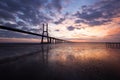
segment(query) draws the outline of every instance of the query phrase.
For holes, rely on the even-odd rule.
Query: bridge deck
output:
[[[8,27],[4,26],[0,26],[0,29],[5,29],[6,30],[18,32],[28,34],[39,36],[49,38],[50,40],[53,39],[59,42],[61,41],[62,42],[68,42],[68,41],[60,39],[53,37],[51,37],[44,35],[39,34],[26,31],[18,29]]]

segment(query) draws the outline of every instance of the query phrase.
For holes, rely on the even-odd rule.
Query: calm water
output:
[[[37,80],[120,80],[120,49],[118,48],[106,48],[106,45],[103,43],[68,43],[64,44],[46,45],[41,46],[39,45],[20,45],[0,46],[0,73],[2,80],[6,80],[5,79],[9,80],[13,79],[18,80],[30,80],[28,79]]]

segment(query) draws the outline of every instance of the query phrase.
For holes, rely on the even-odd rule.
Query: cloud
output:
[[[43,23],[48,23],[54,20],[50,17],[56,17],[52,15],[54,11],[60,12],[61,11],[63,6],[62,5],[62,1],[64,0],[0,0],[0,24],[6,26],[10,27],[17,28],[21,27],[22,30],[32,31],[33,30],[33,32],[38,30],[35,30],[31,29],[31,28],[36,26],[36,27],[38,26]],[[55,23],[59,23],[63,21],[64,19],[65,18],[61,18],[60,21],[59,21]],[[4,33],[0,35],[1,36],[5,34],[7,35],[7,32],[4,32]],[[48,7],[49,3],[51,6],[50,5],[48,10]],[[55,12],[54,15],[56,14]],[[34,28],[36,29],[38,28]],[[38,32],[40,32],[39,30]]]
[[[49,3],[51,6],[49,6],[49,8],[53,8],[55,9],[51,11],[51,9],[49,9],[49,12],[53,12],[55,10],[60,11],[62,8],[62,0],[50,0],[52,1],[46,0],[25,0],[27,1],[23,0],[0,0],[0,18],[1,18],[8,21],[13,20],[15,21],[13,22],[18,22],[16,21],[21,20],[27,23],[29,23],[29,25],[33,25],[36,26],[40,24],[41,23],[46,22],[50,22],[48,21],[53,20],[47,15],[51,13],[47,13],[47,12],[48,8],[47,10]],[[63,20],[61,19],[60,19],[61,21]]]
[[[35,1],[31,0],[26,0],[28,1],[20,0],[1,0],[0,2],[1,6],[0,11],[1,14],[0,15],[1,19],[2,17],[3,19],[8,21],[12,19],[12,21],[13,19],[16,23],[17,21],[16,17],[17,18],[20,20],[24,20],[23,21],[30,24],[31,25],[35,25],[35,26],[41,23],[42,22],[48,21],[50,20],[48,16],[44,15],[45,14],[41,11],[40,11],[47,1],[48,0],[33,0]]]
[[[54,11],[54,12],[58,12],[61,13],[61,12],[65,6],[67,4],[71,1],[69,0],[47,0],[49,1],[47,5],[48,10],[50,10],[50,9]]]
[[[73,31],[75,28],[76,27],[70,26],[66,28],[70,31]]]
[[[62,7],[62,0],[52,0],[52,4],[51,4],[53,8],[55,8],[59,11],[61,11]]]
[[[83,23],[85,21],[83,20],[75,20],[75,23]]]
[[[3,25],[8,26],[14,28],[19,26],[16,24],[7,23]]]
[[[54,22],[56,24],[61,24],[64,20],[65,22],[65,18],[60,18],[59,20]]]
[[[100,25],[102,25],[108,23],[113,20],[102,20],[98,21],[96,20],[92,20],[94,21],[85,22],[91,26]]]
[[[0,18],[3,18],[9,20],[13,20],[15,18],[12,14],[5,10],[0,10]]]
[[[109,36],[120,35],[120,27],[114,27],[110,29],[108,29],[110,30],[106,32],[110,35],[107,36],[111,35]]]
[[[19,21],[16,23],[20,26],[26,26],[26,24],[24,22],[20,21]]]
[[[63,24],[61,23],[68,19],[69,14],[70,15],[67,11],[66,13],[62,15],[62,17],[58,19],[59,20],[52,22],[55,24]],[[59,15],[55,16],[58,17],[58,16]]]
[[[87,5],[81,7],[82,11],[78,11],[73,15],[76,16],[78,18],[80,18],[74,22],[76,23],[78,23],[82,22],[93,26],[98,25],[103,25],[104,24],[112,21],[112,18],[119,17],[120,16],[119,12],[120,14],[120,0],[103,0],[99,2],[96,3],[96,4],[89,6],[85,6]]]
[[[55,31],[59,32],[61,30],[57,29]]]

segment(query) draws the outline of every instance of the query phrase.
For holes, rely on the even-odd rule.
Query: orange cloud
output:
[[[120,27],[114,27],[110,29],[107,33],[109,35],[113,35],[120,34]]]

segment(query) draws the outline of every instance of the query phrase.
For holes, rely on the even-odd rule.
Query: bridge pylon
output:
[[[48,39],[47,40],[46,44],[47,43],[49,43],[49,39],[48,28],[48,24],[46,23],[47,24],[43,24],[43,28],[42,35],[43,35],[47,34],[45,35],[48,37],[42,36],[41,43],[44,43],[44,38]]]

